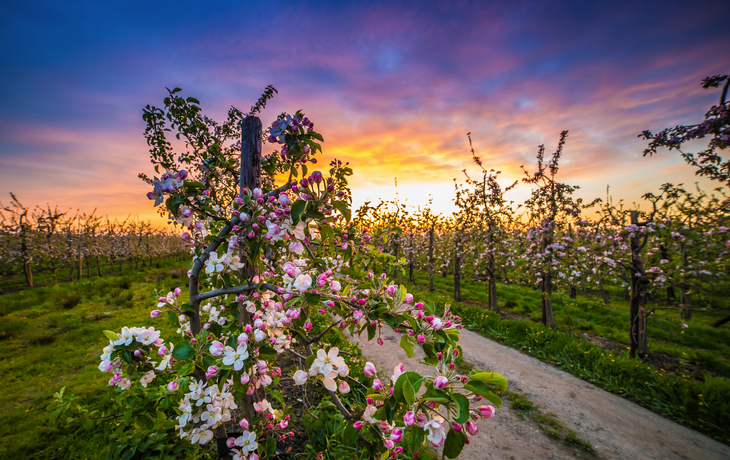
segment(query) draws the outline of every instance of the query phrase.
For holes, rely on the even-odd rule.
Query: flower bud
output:
[[[468,421],[467,421],[465,425],[467,432],[471,435],[476,435],[478,432],[478,428],[476,424],[470,420]]]
[[[374,380],[372,388],[377,391],[381,390],[382,388],[382,383],[379,379],[375,378]]]
[[[408,412],[403,416],[404,423],[406,427],[411,426],[415,423],[415,414],[411,411],[412,412]]]
[[[488,419],[494,417],[496,410],[494,406],[490,405],[483,405],[479,407],[479,410],[480,414],[483,419]]]
[[[447,378],[442,376],[437,376],[434,381],[434,386],[440,389],[444,388],[448,385],[448,381],[449,382]]]

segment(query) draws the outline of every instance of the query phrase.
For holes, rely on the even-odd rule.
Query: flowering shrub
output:
[[[291,411],[277,389],[285,384],[324,387],[332,400],[331,410],[337,410],[348,424],[349,439],[361,445],[368,458],[405,455],[426,445],[443,446],[446,457],[455,458],[478,428],[475,421],[495,415],[493,405],[471,409],[471,403],[485,399],[499,407],[500,401],[494,390],[506,388],[505,378],[493,372],[472,371],[470,375],[460,375],[455,368],[461,319],[448,311],[438,318],[433,306],[417,302],[405,288],[370,272],[361,280],[345,275],[342,270],[360,265],[369,236],[351,225],[350,194],[346,180],[353,170],[333,160],[327,176],[320,171],[308,172],[308,165],[316,164],[322,136],[313,130],[314,124],[301,112],[280,115],[264,134],[255,115],[275,92],[270,87],[247,115],[232,107],[223,125],[201,116],[197,99],[179,97],[175,88],[165,100],[164,109],[149,106],[145,109],[146,135],[156,173],[163,169],[160,178],[140,176],[154,188],[148,195],[181,231],[181,236],[192,257],[187,298],[179,288],[158,299],[150,317],[166,317],[177,331],[175,337],[163,338],[155,327],[126,327],[119,331],[105,331],[110,342],[101,356],[100,371],[111,373],[110,383],[121,395],[128,391],[162,391],[158,409],[174,408],[178,436],[198,446],[217,440],[219,456],[256,459],[274,456],[277,442],[293,435],[288,428]],[[398,365],[389,381],[378,380],[373,363],[363,365],[364,385],[372,389],[364,404],[340,398],[351,391],[350,367],[337,347],[322,342],[328,331],[337,327],[382,343],[380,336],[383,326],[402,333],[400,345],[411,358],[417,345],[423,348],[426,362],[434,367],[434,375],[421,375]],[[302,367],[290,376],[283,376],[277,358],[285,352],[301,359]],[[190,151],[175,154],[165,134],[172,128]],[[270,155],[260,158],[262,137],[280,148]],[[279,177],[288,177],[282,186],[275,187]],[[135,404],[121,396],[121,404]],[[312,321],[329,323],[316,328]]]

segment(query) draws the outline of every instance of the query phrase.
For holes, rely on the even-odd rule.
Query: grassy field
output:
[[[102,458],[109,447],[109,435],[115,424],[87,419],[84,438],[72,437],[50,424],[48,407],[55,393],[64,387],[86,405],[99,411],[90,417],[111,413],[113,409],[106,382],[108,376],[98,372],[99,355],[104,344],[103,329],[117,330],[124,325],[153,325],[169,336],[167,321],[151,320],[149,313],[155,302],[155,290],[163,294],[186,283],[185,269],[172,262],[168,267],[144,269],[121,276],[106,276],[59,284],[0,296],[0,370],[3,376],[4,391],[0,397],[0,458]],[[676,314],[663,313],[660,326],[650,322],[650,350],[662,352],[663,359],[658,366],[630,359],[626,353],[628,315],[626,302],[613,301],[606,307],[601,299],[556,299],[555,312],[559,327],[553,331],[535,322],[539,317],[539,294],[531,289],[517,286],[499,285],[500,307],[508,312],[507,318],[485,310],[480,306],[485,298],[483,286],[466,282],[463,288],[466,303],[450,302],[450,278],[437,278],[437,292],[432,294],[423,289],[427,279],[420,273],[415,291],[419,298],[452,304],[455,312],[465,318],[466,326],[488,337],[523,351],[725,442],[730,442],[730,385],[728,381],[728,330],[708,327],[715,317],[701,313],[695,314],[688,328],[682,329]]]
[[[105,276],[0,295],[0,371],[3,376],[3,391],[0,397],[0,459],[156,459],[163,458],[201,460],[214,458],[212,445],[198,449],[179,439],[174,428],[161,435],[156,429],[142,429],[126,417],[105,420],[107,415],[115,413],[113,394],[106,383],[110,375],[98,372],[99,356],[107,342],[103,330],[119,330],[123,325],[152,326],[161,331],[163,337],[172,338],[173,332],[165,318],[151,319],[148,312],[156,305],[157,296],[187,283],[186,269],[177,261],[166,267],[145,269],[119,276]],[[354,447],[340,442],[346,421],[336,415],[318,431],[319,421],[305,418],[291,423],[290,428],[297,432],[294,458],[313,459],[326,445],[338,452],[351,452]],[[58,406],[54,404],[54,394],[64,388],[70,409],[62,415],[76,418],[69,425],[54,424],[51,419]],[[349,344],[338,329],[331,329],[323,339],[360,357],[359,347]],[[318,404],[331,405],[324,389],[309,391],[308,398],[316,404],[310,412],[324,417]],[[347,397],[364,400],[364,392],[355,387]],[[423,449],[417,459],[432,460],[436,458],[432,452]],[[362,364],[351,365],[351,375],[362,374]],[[324,328],[330,321],[326,320],[314,321],[315,328]],[[283,394],[294,405],[301,396]],[[169,427],[175,421],[165,420],[162,424]],[[124,447],[123,456],[117,453],[120,447]],[[294,369],[282,366],[287,373]],[[165,450],[152,449],[156,445]]]
[[[703,432],[724,443],[730,444],[730,382],[727,378],[730,353],[730,330],[710,327],[717,315],[696,312],[688,328],[682,328],[676,312],[662,315],[658,320],[650,322],[649,345],[655,356],[645,361],[630,358],[627,351],[628,339],[628,303],[614,300],[607,307],[602,299],[581,297],[573,299],[558,295],[554,303],[555,317],[559,326],[552,330],[538,323],[541,312],[539,292],[526,287],[498,284],[499,307],[504,310],[501,315],[484,309],[486,294],[483,284],[462,282],[463,302],[453,302],[451,278],[436,277],[435,281],[436,293],[427,292],[427,274],[419,273],[416,279],[417,284],[408,286],[419,299],[452,305],[452,310],[463,318],[466,327],[494,340],[527,353],[605,389],[628,398],[656,412]]]
[[[95,458],[104,448],[106,426],[101,422],[96,423],[98,430],[91,428],[88,439],[66,439],[64,433],[50,426],[48,408],[54,393],[65,386],[67,394],[78,396],[86,405],[99,407],[100,413],[112,408],[106,385],[109,376],[98,371],[99,354],[106,341],[102,333],[105,329],[118,330],[125,325],[153,325],[168,336],[172,332],[165,321],[155,321],[148,315],[154,304],[154,289],[166,294],[170,288],[186,284],[185,269],[162,268],[142,270],[122,276],[109,276],[65,283],[0,296],[0,373],[3,377],[3,391],[0,395],[0,458],[14,459],[33,458],[54,458],[60,448],[66,458]]]

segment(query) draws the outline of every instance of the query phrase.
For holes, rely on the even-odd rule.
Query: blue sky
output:
[[[519,177],[519,166],[532,164],[539,143],[553,149],[563,128],[571,130],[561,171],[565,182],[581,185],[586,199],[604,195],[608,184],[616,197],[632,201],[664,182],[695,182],[694,171],[673,152],[643,159],[644,143],[636,137],[641,131],[697,121],[719,94],[700,89],[701,78],[730,71],[729,2],[388,2],[69,2],[3,2],[0,18],[0,201],[14,191],[27,205],[54,204],[118,216],[134,213],[147,218],[154,215],[136,172],[150,172],[141,116],[144,105],[161,103],[166,87],[178,86],[201,101],[205,112],[220,119],[230,105],[247,109],[269,83],[280,92],[261,117],[268,124],[279,112],[304,109],[325,136],[325,155],[350,161],[356,174],[352,183],[356,202],[392,196],[394,177],[398,178],[400,196],[418,205],[433,193],[439,211],[448,212],[455,178],[471,165],[465,133],[471,132],[478,152],[507,179]],[[515,190],[513,199],[521,200],[528,190]]]

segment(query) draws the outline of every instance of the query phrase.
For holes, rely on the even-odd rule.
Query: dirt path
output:
[[[730,459],[730,448],[695,431],[677,424],[620,397],[600,389],[571,375],[469,331],[463,330],[460,342],[466,359],[479,369],[489,369],[500,373],[508,379],[510,389],[524,394],[545,412],[554,414],[559,421],[576,432],[579,437],[589,442],[600,459],[682,459],[721,460]],[[505,403],[492,420],[479,422],[480,431],[464,449],[461,459],[506,459],[510,460],[561,458],[590,458],[589,454],[561,443],[543,434],[531,420],[521,418]],[[399,335],[384,331],[385,346],[363,340],[363,351],[377,367],[389,375],[397,364],[402,362],[408,370],[429,372],[429,367],[418,363],[424,355],[417,349],[415,358],[409,359],[398,345]]]

